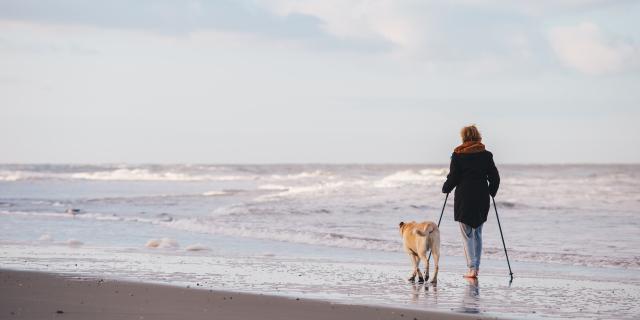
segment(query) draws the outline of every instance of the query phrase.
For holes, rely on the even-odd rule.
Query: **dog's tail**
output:
[[[432,224],[429,224],[425,226],[424,230],[416,229],[413,230],[413,233],[416,235],[424,237],[428,237],[430,233],[434,230],[434,228]]]

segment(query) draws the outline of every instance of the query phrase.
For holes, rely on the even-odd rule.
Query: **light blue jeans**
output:
[[[477,228],[473,228],[461,222],[459,222],[460,229],[463,237],[463,244],[468,268],[476,270],[479,270],[480,263],[482,250],[482,229],[483,225],[478,226]]]

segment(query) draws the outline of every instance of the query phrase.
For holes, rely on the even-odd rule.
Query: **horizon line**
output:
[[[72,162],[0,162],[0,166],[21,165],[74,165],[78,166],[87,165],[164,165],[207,165],[230,166],[267,166],[304,165],[372,165],[417,165],[424,165],[428,166],[443,165],[447,165],[450,163],[437,163],[399,162],[261,162],[237,162],[233,163],[213,162],[125,162]],[[498,162],[497,165],[513,165],[566,166],[595,165],[600,165],[604,166],[611,165],[640,165],[640,162]]]

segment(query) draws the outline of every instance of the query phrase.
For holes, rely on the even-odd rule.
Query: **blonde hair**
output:
[[[463,144],[465,142],[472,141],[476,141],[480,142],[482,139],[482,137],[479,131],[475,125],[476,124],[471,124],[473,125],[463,127],[460,132]]]

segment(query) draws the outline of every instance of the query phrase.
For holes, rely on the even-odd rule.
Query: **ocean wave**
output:
[[[255,199],[255,201],[266,201],[275,199],[279,198],[283,198],[302,195],[311,194],[315,196],[329,193],[334,191],[346,185],[345,181],[338,181],[334,182],[323,182],[310,185],[295,186],[291,186],[287,187],[275,185],[267,185],[261,187],[268,187],[272,189],[261,189],[268,190],[280,190],[281,192],[274,193],[270,194],[262,195]]]
[[[21,179],[22,177],[20,173],[18,172],[14,172],[0,171],[0,181],[17,181]]]
[[[115,169],[117,170],[80,173],[71,174],[71,179],[96,180],[104,180],[108,181],[112,180],[121,181],[224,181],[247,180],[256,179],[252,176],[232,175],[219,175],[199,174],[185,173],[169,171],[153,172],[147,169]]]
[[[133,203],[147,203],[156,201],[175,200],[190,198],[207,197],[215,197],[232,195],[248,191],[244,189],[225,189],[221,190],[211,190],[199,193],[186,193],[164,194],[135,195],[125,196],[114,196],[91,198],[82,199],[73,201],[75,204],[81,206],[86,203],[116,203],[120,202]],[[72,203],[65,203],[57,201],[49,201],[42,204],[49,204],[54,207],[59,207],[70,206]],[[0,203],[0,207],[3,207],[2,203]]]
[[[4,211],[0,211],[0,215],[21,216],[29,216],[46,217],[67,218],[74,218],[74,216],[70,214],[58,212],[40,212],[18,211],[8,211],[2,210]]]
[[[42,212],[20,211],[11,211],[1,210],[0,215],[15,216],[43,217],[48,218],[73,219],[81,219],[101,221],[117,221],[132,222],[155,223],[159,223],[165,221],[170,221],[174,218],[168,219],[162,215],[158,215],[156,219],[150,218],[134,217],[120,216],[115,214],[95,213],[91,212],[87,213],[72,214],[64,212]]]
[[[74,173],[69,176],[73,179],[92,180],[110,180],[133,181],[192,181],[196,178],[186,174],[170,172],[151,172],[146,169],[115,169],[117,170],[90,172]]]
[[[157,171],[141,168],[117,168],[119,169],[81,172],[61,172],[31,171],[0,171],[0,181],[5,181],[9,182],[27,180],[81,180],[104,181],[171,181],[176,182],[183,181],[187,182],[194,181],[238,181],[255,180],[258,176],[248,175],[238,175],[180,172],[168,170],[166,171]]]
[[[404,170],[395,172],[375,182],[373,186],[380,188],[384,188],[397,187],[407,185],[424,185],[438,183],[442,183],[448,171],[447,169],[424,169],[420,170]]]
[[[201,194],[204,196],[219,196],[226,195],[229,193],[225,191],[214,190],[212,191],[208,191]]]
[[[8,171],[4,170],[0,172],[0,181],[12,182],[16,181],[27,180],[34,180],[52,178],[58,178],[62,176],[60,174],[52,173],[47,173],[24,171]]]
[[[316,178],[332,179],[335,177],[327,172],[321,170],[307,171],[289,174],[273,174],[267,175],[250,173],[245,171],[228,168],[218,168],[203,170],[195,170],[188,166],[169,166],[165,167],[151,166],[136,167],[119,166],[115,167],[91,167],[53,168],[49,167],[21,168],[14,170],[0,170],[0,180],[9,182],[27,180],[84,180],[107,181],[247,181],[254,180],[277,181],[293,181]]]
[[[270,176],[270,179],[275,180],[296,180],[312,178],[323,177],[328,178],[326,177],[331,177],[333,176],[324,171],[320,170],[317,170],[313,171],[304,171],[299,173],[293,174],[282,175],[276,174]]]

